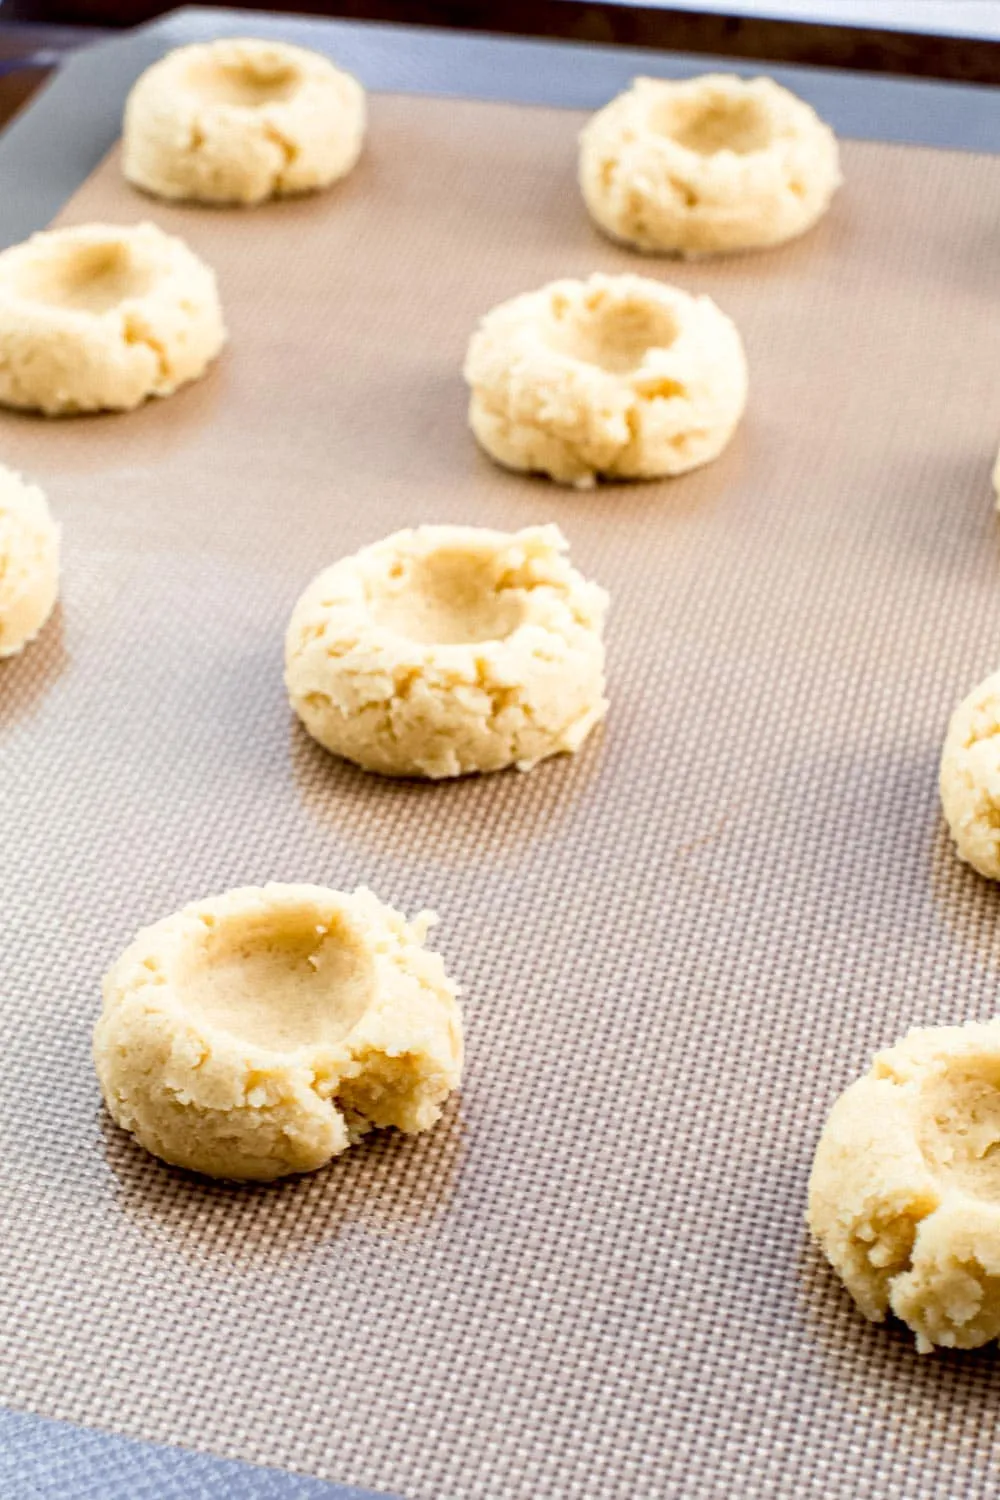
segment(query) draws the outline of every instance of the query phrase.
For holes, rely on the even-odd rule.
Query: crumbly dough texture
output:
[[[95,1064],[106,1104],[116,1122],[162,1160],[214,1177],[263,1181],[320,1168],[374,1127],[395,1127],[408,1134],[426,1131],[438,1120],[443,1103],[460,1081],[463,1047],[458,993],[438,956],[423,947],[433,915],[425,912],[411,922],[363,888],[347,895],[312,885],[267,885],[197,902],[141,931],[105,977],[103,1010],[93,1036]]]
[[[347,174],[358,160],[363,144],[366,117],[365,94],[359,82],[317,52],[277,42],[243,39],[185,46],[170,53],[140,76],[126,103],[123,133],[123,170],[130,183],[159,197],[219,204],[255,205],[267,199],[323,188]]]
[[[1000,671],[983,680],[955,710],[949,725],[943,749],[940,770],[940,791],[943,809],[959,856],[987,878],[1000,879]]]
[[[605,712],[603,624],[608,595],[569,566],[566,542],[555,525],[510,534],[472,527],[426,526],[393,535],[320,573],[296,605],[286,638],[286,681],[291,703],[310,734],[327,748],[369,770],[392,776],[449,777],[516,766],[525,771],[551,755],[576,751]]]
[[[726,74],[712,74],[679,82],[642,78],[591,118],[580,136],[579,181],[590,215],[608,235],[642,251],[694,256],[774,246],[802,234],[824,214],[841,180],[837,142],[832,131],[803,100],[764,76],[748,81]]]
[[[10,469],[0,465],[0,659],[16,655],[38,634],[50,616],[58,597],[60,534],[59,527],[53,519],[44,492]]]
[[[912,1329],[921,1353],[934,1347],[973,1348],[1000,1336],[1000,1018],[984,1023],[914,1030],[899,1043],[875,1057],[869,1073],[849,1087],[834,1105],[818,1146],[809,1187],[808,1221],[814,1234],[866,1318],[881,1322],[890,1309]]]
[[[147,223],[134,226],[96,224],[40,233],[0,254],[0,403],[55,415],[134,408],[151,396],[166,396],[202,374],[224,345],[225,333],[214,273],[180,240]]]
[[[561,483],[587,488],[599,478],[640,479],[680,474],[714,459],[727,444],[745,408],[748,372],[741,339],[733,323],[708,296],[692,296],[673,286],[639,276],[594,274],[586,281],[560,280],[501,304],[485,316],[470,343],[464,373],[471,390],[469,421],[480,444],[499,463],[514,470],[542,472]]]

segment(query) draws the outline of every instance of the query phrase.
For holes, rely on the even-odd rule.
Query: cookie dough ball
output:
[[[869,1073],[849,1087],[833,1107],[819,1143],[809,1186],[808,1224],[866,1318],[881,1322],[890,1309],[913,1330],[921,1353],[934,1347],[973,1348],[1000,1336],[1000,1019],[988,1022],[917,1030],[874,1059]]]
[[[439,1118],[443,1102],[460,1081],[463,1045],[457,993],[438,956],[423,949],[432,914],[409,921],[363,889],[347,895],[312,885],[275,885],[237,890],[196,903],[140,932],[104,980],[104,1009],[95,1029],[94,1056],[103,1095],[112,1117],[148,1150],[167,1162],[215,1177],[264,1181],[321,1167],[373,1128],[393,1126],[409,1134],[427,1131]]]
[[[27,483],[15,472],[0,465],[0,658],[16,655],[38,634],[49,618],[57,599],[59,578],[59,528],[51,516],[45,496],[40,488]]]
[[[327,750],[383,775],[442,778],[515,766],[525,771],[551,755],[576,751],[605,712],[603,622],[608,599],[602,589],[580,577],[564,556],[568,546],[555,525],[510,534],[459,526],[427,526],[396,534],[326,569],[307,589],[294,610],[286,638],[286,682],[292,706],[311,735]]]
[[[358,81],[315,52],[286,44],[257,40],[224,40],[178,48],[146,71],[134,85],[126,105],[123,134],[123,170],[130,183],[160,197],[218,204],[255,205],[269,198],[297,194],[327,186],[347,174],[359,159],[365,130],[365,95]]]
[[[943,750],[940,771],[940,790],[943,808],[959,856],[982,874],[992,879],[1000,879],[1000,675],[998,671],[982,681],[957,708],[950,721]]]
[[[165,396],[202,374],[224,344],[225,334],[214,274],[182,241],[147,223],[136,226],[96,224],[41,233],[0,254],[0,403],[53,415],[135,408],[151,396]]]
[[[591,119],[580,136],[579,178],[584,199],[595,222],[610,236],[643,251],[697,255],[775,246],[805,232],[824,214],[841,179],[836,138],[808,104],[766,77],[745,81],[734,75],[714,74],[679,82],[641,78]]]
[[[542,472],[561,482],[587,488],[598,478],[641,479],[680,474],[714,459],[727,444],[745,408],[748,370],[737,328],[707,296],[692,296],[677,288],[639,276],[593,274],[587,281],[561,280],[497,306],[482,321],[469,346],[464,373],[471,390],[469,421],[480,444],[499,463],[514,470]]]

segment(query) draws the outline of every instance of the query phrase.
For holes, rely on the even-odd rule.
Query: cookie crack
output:
[[[963,746],[964,750],[970,750],[980,745],[1000,740],[1000,721],[994,720],[986,726],[981,726],[977,724],[972,726]]]
[[[283,157],[283,164],[276,173],[274,179],[274,188],[279,191],[285,188],[288,174],[297,163],[300,156],[300,149],[296,143],[288,138],[280,128],[272,121],[264,120],[263,131],[266,138],[279,149]]]
[[[168,355],[164,345],[145,327],[126,317],[123,330],[124,342],[131,347],[144,347],[152,353],[157,363],[158,380],[165,383],[170,381],[171,373]]]

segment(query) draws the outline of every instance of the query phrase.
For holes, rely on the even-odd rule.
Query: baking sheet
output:
[[[917,1357],[902,1332],[865,1326],[807,1241],[801,1215],[812,1148],[829,1102],[876,1048],[912,1025],[994,1013],[1000,953],[997,893],[952,859],[936,808],[935,768],[947,713],[1000,650],[997,538],[987,479],[1000,421],[995,405],[998,159],[858,143],[844,148],[848,183],[829,219],[804,241],[768,255],[689,267],[637,260],[595,236],[574,189],[575,113],[377,96],[364,164],[329,195],[240,214],[164,206],[133,195],[109,159],[72,201],[60,221],[156,219],[218,268],[232,346],[203,383],[132,415],[52,423],[0,416],[0,457],[43,483],[66,531],[64,605],[40,643],[0,671],[2,1146],[0,1150],[0,1400],[39,1413],[427,1500],[589,1495],[988,1495],[996,1462],[994,1355]],[[316,1176],[265,1189],[216,1186],[161,1167],[105,1121],[88,1056],[101,974],[138,926],[201,894],[268,879],[370,884],[391,903],[441,913],[436,943],[466,990],[469,1063],[463,1092],[431,1135],[371,1139]],[[281,686],[281,633],[298,591],[321,565],[399,526],[456,520],[510,528],[555,519],[569,535],[576,563],[610,589],[610,718],[576,760],[445,786],[381,783],[327,757],[292,721]],[[681,481],[576,494],[494,469],[466,432],[460,363],[474,319],[497,301],[555,276],[638,268],[713,294],[743,329],[753,374],[745,426],[718,463]]]

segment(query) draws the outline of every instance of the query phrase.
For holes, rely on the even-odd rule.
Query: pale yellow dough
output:
[[[147,223],[136,226],[96,224],[41,233],[0,254],[0,403],[54,415],[135,408],[151,396],[166,396],[202,374],[224,344],[225,334],[214,274],[182,241]]]
[[[556,526],[537,527],[511,534],[470,527],[426,526],[391,536],[320,573],[296,605],[286,638],[286,681],[291,703],[310,734],[325,747],[369,770],[391,776],[450,777],[516,766],[525,771],[550,755],[577,750],[605,712],[603,624],[608,597],[600,587],[584,580],[564,557],[567,545]]]
[[[841,179],[836,138],[808,104],[766,77],[745,81],[735,75],[713,74],[678,82],[641,78],[590,119],[581,135],[578,179],[593,220],[609,235],[643,251],[698,255],[769,247],[802,234],[824,214]]]
[[[150,1152],[170,1163],[215,1177],[263,1181],[320,1168],[375,1126],[419,1134],[434,1125],[449,1094],[460,1082],[463,1046],[458,993],[438,956],[423,947],[433,915],[425,912],[411,922],[363,888],[347,895],[313,885],[277,885],[240,889],[195,903],[140,932],[105,978],[103,1010],[94,1034],[94,1057],[103,1095],[112,1117]]]
[[[943,808],[959,856],[982,874],[992,879],[1000,879],[1000,671],[983,680],[955,710],[947,731],[940,768],[940,790]]]
[[[123,171],[134,185],[160,197],[220,204],[255,205],[267,199],[323,188],[347,174],[358,160],[364,139],[366,112],[364,91],[358,81],[316,52],[277,42],[243,39],[191,45],[175,50],[147,70],[134,85],[126,105],[123,132]]]
[[[585,281],[561,280],[497,306],[482,321],[469,346],[464,373],[471,390],[469,420],[478,441],[495,460],[510,469],[542,472],[559,482],[586,488],[599,478],[636,479],[677,475],[714,459],[727,444],[745,408],[748,370],[737,328],[712,300],[645,277],[595,274]]]
[[[0,658],[13,656],[38,635],[54,608],[59,589],[59,528],[51,515],[44,492],[4,466],[0,466]]]
[[[809,1187],[808,1224],[866,1318],[880,1322],[890,1309],[913,1330],[921,1353],[934,1347],[973,1348],[1000,1336],[1000,1018],[989,1022],[916,1030],[874,1059],[869,1073],[849,1087],[834,1105],[819,1143]]]

